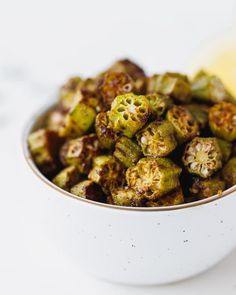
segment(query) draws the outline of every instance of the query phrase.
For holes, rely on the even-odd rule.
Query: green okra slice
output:
[[[145,77],[145,73],[143,69],[140,66],[133,62],[128,59],[122,59],[124,60],[119,60],[112,65],[108,70],[110,72],[115,72],[119,73],[122,72],[127,74],[134,80]]]
[[[74,97],[76,92],[80,87],[82,83],[82,79],[80,77],[76,76],[69,79],[61,88],[59,92],[59,109],[64,112],[68,112],[70,109],[74,104]]]
[[[222,177],[226,183],[227,188],[228,188],[236,184],[236,157],[232,157],[225,165],[222,170],[221,173]]]
[[[192,139],[196,136],[199,135],[199,125],[195,118],[192,115],[185,107],[177,105],[175,105],[169,110],[168,110],[166,118],[173,126],[175,130],[175,134],[177,139],[179,143],[183,143],[188,141]]]
[[[88,176],[89,179],[100,185],[105,193],[108,194],[114,189],[117,187],[123,186],[125,182],[125,171],[124,167],[114,156],[108,155],[103,155],[94,158],[93,167]]]
[[[136,192],[132,189],[128,187],[123,187],[125,188],[117,188],[112,191],[111,199],[110,203],[120,206],[126,206],[137,207],[144,206],[144,202],[145,200],[143,196],[136,194]]]
[[[77,183],[80,179],[81,174],[79,173],[78,169],[74,166],[70,166],[65,168],[61,171],[53,178],[52,182],[59,187],[65,190],[69,191],[71,187]]]
[[[173,102],[171,98],[169,96],[156,93],[152,93],[154,94],[150,94],[146,95],[147,100],[148,99],[151,109],[152,115],[153,113],[154,118],[158,118],[162,117],[173,104]]]
[[[111,109],[108,113],[109,123],[110,127],[116,132],[120,132],[127,137],[132,138],[135,133],[144,126],[149,118],[151,112],[149,103],[146,97],[141,95],[136,95],[132,93],[121,95],[116,97],[112,104]]]
[[[134,84],[133,86],[133,81],[131,77],[128,74],[120,72],[120,73],[113,72],[109,72],[107,73],[106,73],[99,86],[99,90],[103,100],[103,104],[105,109],[109,109],[112,103],[116,96],[123,94],[129,93],[133,90]]]
[[[179,177],[181,172],[181,168],[174,164],[170,159],[164,158],[143,158],[134,166],[129,168],[126,172],[126,177],[127,183],[129,187],[134,189],[136,193],[143,196],[149,200],[155,200],[163,196],[173,190],[179,187]]]
[[[172,206],[179,205],[184,203],[184,198],[183,193],[181,187],[179,187],[174,190],[166,195],[154,201],[150,201],[146,202],[146,206],[149,207],[155,207]]]
[[[208,178],[222,167],[222,153],[216,138],[211,137],[207,138],[199,137],[195,137],[191,142],[187,144],[182,159],[184,164],[186,168],[189,173],[198,175],[204,178]]]
[[[99,80],[98,78],[92,79],[93,78],[89,78],[82,81],[80,87],[76,90],[74,101],[78,103],[83,103],[87,105],[96,110],[96,112],[100,112],[103,108],[103,104],[101,96],[98,88],[99,84]]]
[[[145,156],[156,157],[164,157],[171,153],[177,146],[177,142],[175,138],[175,131],[173,125],[169,121],[165,120],[154,121],[150,123],[144,128],[135,135],[142,149],[142,151]]]
[[[218,176],[214,176],[209,178],[203,179],[204,178],[195,177],[193,180],[193,182],[189,190],[190,190],[191,194],[198,199],[198,200],[207,198],[212,196],[218,194],[222,193],[225,189],[225,181],[221,180]]]
[[[227,141],[234,141],[236,138],[236,107],[234,104],[227,102],[222,102],[217,104],[216,104],[210,108],[209,113],[209,125],[211,130],[214,135]]]
[[[201,128],[205,128],[207,126],[208,122],[208,115],[209,107],[207,105],[203,104],[192,103],[185,106],[189,111],[198,123],[200,127]]]
[[[62,140],[55,131],[49,129],[43,128],[38,130],[31,133],[28,138],[28,144],[30,152],[33,158],[35,163],[42,172],[44,174],[48,176],[56,172],[59,163],[58,156],[58,152],[62,143]]]
[[[89,134],[91,135],[86,135],[82,137],[75,139],[68,140],[61,148],[60,153],[60,158],[63,165],[66,166],[72,165],[76,166],[80,173],[84,174],[88,174],[92,166],[92,162],[94,157],[95,157],[100,153],[100,149],[98,140],[96,135],[94,134]]]
[[[130,167],[136,164],[141,157],[142,157],[142,153],[141,149],[135,141],[124,136],[122,136],[116,141],[114,155],[126,168]]]
[[[118,135],[112,128],[108,127],[108,122],[109,124],[107,113],[105,112],[101,112],[96,116],[95,125],[96,133],[100,144],[102,148],[109,149],[111,149],[115,144],[116,140],[118,137]]]
[[[172,98],[182,103],[187,103],[191,101],[191,87],[187,77],[183,75],[176,73],[166,73],[162,75],[154,75],[148,78],[147,81],[147,93],[153,93],[155,92],[170,96]]]
[[[217,141],[221,151],[222,155],[222,160],[223,162],[227,162],[231,155],[232,154],[233,144],[222,139],[217,138]]]
[[[59,135],[62,137],[75,138],[83,135],[87,133],[92,127],[94,123],[96,116],[96,111],[91,107],[83,103],[78,103],[72,108],[71,108],[70,112],[66,115],[62,125],[59,130]]]
[[[84,180],[74,185],[71,189],[71,193],[79,197],[95,201],[100,202],[105,202],[106,198],[104,193],[100,186],[96,183],[91,180]]]
[[[213,103],[230,100],[231,99],[231,95],[229,93],[226,89],[222,82],[217,76],[208,74],[204,71],[199,71],[195,77],[192,82],[191,88],[192,92],[192,96],[196,99],[206,102]]]

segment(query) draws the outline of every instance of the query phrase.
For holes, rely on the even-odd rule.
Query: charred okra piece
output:
[[[57,175],[52,180],[54,184],[63,189],[69,191],[71,187],[77,183],[80,179],[80,174],[78,170],[75,166],[70,166],[64,169]]]
[[[204,104],[200,104],[194,103],[195,104],[190,104],[185,106],[189,111],[198,123],[200,127],[201,128],[205,128],[207,126],[208,122],[208,112],[209,108],[208,106]]]
[[[128,74],[124,73],[119,73],[110,72],[106,73],[100,84],[99,89],[103,100],[104,108],[108,110],[116,96],[123,94],[125,94],[131,92],[133,88],[133,81],[131,77]]]
[[[185,108],[184,107],[175,105],[167,112],[167,119],[173,126],[175,130],[176,137],[180,144],[190,140],[196,136],[199,135],[199,127],[198,123],[194,118],[190,112]]]
[[[150,115],[150,108],[148,100],[145,96],[139,96],[129,93],[129,94],[117,96],[112,104],[111,109],[108,113],[109,123],[110,127],[116,132],[120,132],[124,135],[130,138],[140,129],[142,128],[147,121]]]
[[[143,129],[137,133],[136,137],[142,149],[142,151],[145,156],[156,157],[162,157],[166,156],[172,152],[177,146],[177,142],[174,135],[174,130],[173,126],[170,122],[166,120],[156,121],[152,122]]]
[[[227,102],[223,102],[216,104],[210,108],[209,113],[209,125],[213,134],[216,136],[221,138],[227,141],[234,141],[236,138],[236,107],[234,104]]]
[[[91,135],[87,135],[80,138],[70,140],[65,143],[62,147],[60,151],[60,159],[64,166],[72,165],[76,166],[80,173],[85,174],[86,174],[90,171],[92,164],[93,158],[98,155],[100,151],[99,147],[99,143],[96,135],[94,134],[89,134]]]
[[[58,152],[63,141],[58,137],[58,135],[55,131],[47,129],[39,129],[29,135],[28,140],[28,146],[35,163],[42,172],[44,174],[48,176],[54,173],[57,169],[58,163],[59,163],[58,158]]]
[[[182,170],[170,160],[165,158],[143,158],[134,166],[127,169],[126,175],[126,179],[129,187],[134,189],[136,193],[143,196],[149,200],[155,200],[163,196],[173,190],[179,187],[179,176]]]
[[[144,95],[146,92],[146,77],[141,77],[139,78],[135,80],[134,79],[134,83],[133,92],[138,95]]]
[[[200,71],[195,77],[193,81],[191,86],[192,92],[192,96],[197,99],[203,101],[213,103],[229,100],[230,96],[228,92],[225,88],[222,82],[217,76],[213,75],[209,75],[205,72],[204,71]]]
[[[58,132],[63,124],[65,116],[63,113],[57,110],[53,110],[48,114],[47,121],[47,128],[54,131]]]
[[[191,187],[190,186],[190,191],[194,197],[195,196],[198,199],[204,199],[212,196],[218,194],[222,193],[225,189],[225,182],[222,180],[217,176],[209,178],[206,179],[198,178],[197,177],[193,179],[193,183]]]
[[[127,73],[131,78],[135,80],[146,76],[143,69],[139,66],[133,62],[127,59],[123,59],[125,60],[120,60],[114,63],[108,70],[110,72],[116,72],[121,73],[119,72]]]
[[[93,125],[96,116],[96,112],[94,109],[87,105],[83,103],[79,103],[75,105],[65,117],[63,124],[59,131],[59,135],[62,137],[76,138],[77,137],[83,135],[89,131]]]
[[[227,162],[230,157],[232,153],[233,146],[232,143],[226,141],[221,139],[217,138],[217,141],[221,151],[222,155],[222,160],[223,162]]]
[[[108,117],[106,112],[101,112],[96,116],[95,125],[96,133],[100,144],[102,148],[109,149],[111,149],[115,144],[115,142],[118,136],[114,130],[109,127],[108,126]]]
[[[228,188],[236,184],[236,157],[232,157],[225,165],[222,170],[221,173],[223,179],[225,180],[227,188]]]
[[[99,85],[98,79],[95,79],[89,78],[82,81],[80,86],[78,90],[77,90],[75,94],[74,101],[78,103],[83,103],[91,107],[97,111],[95,112],[99,112],[103,109],[102,100],[98,90],[98,83]]]
[[[154,201],[150,201],[146,202],[146,206],[149,207],[157,207],[168,206],[172,206],[182,204],[184,203],[184,198],[183,193],[181,188],[180,187],[178,188],[164,196]]]
[[[82,83],[82,79],[79,77],[71,77],[66,83],[66,84],[61,87],[59,94],[59,108],[64,112],[68,112],[74,103],[74,97],[76,92],[80,87]]]
[[[166,73],[162,75],[152,75],[154,76],[148,78],[147,81],[147,92],[149,93],[153,93],[155,92],[170,96],[172,98],[178,101],[183,103],[187,103],[190,102],[191,98],[191,87],[189,82],[186,76],[175,73]]]
[[[112,198],[112,204],[120,206],[124,206],[139,207],[144,205],[144,197],[140,195],[136,194],[136,192],[132,189],[128,187],[123,187],[125,188],[118,188],[113,190],[112,193],[111,200]]]
[[[156,93],[151,94],[145,96],[148,99],[152,113],[154,118],[158,118],[162,117],[173,104],[173,102],[169,96]]]
[[[105,193],[108,194],[114,189],[117,187],[123,186],[125,181],[125,174],[124,166],[114,157],[110,155],[102,155],[104,156],[99,156],[95,158],[94,159],[93,168],[90,172],[88,176],[89,179],[100,185]]]
[[[204,178],[208,178],[222,167],[222,154],[218,143],[216,138],[208,138],[196,137],[186,146],[182,160],[185,166],[189,173],[198,175]]]
[[[127,168],[132,166],[136,164],[141,157],[142,155],[141,149],[140,148],[135,141],[132,140],[124,136],[121,136],[117,141],[115,147],[114,156]]]
[[[101,202],[105,202],[105,195],[100,186],[94,182],[90,180],[85,180],[83,181],[78,183],[71,188],[71,193],[79,197],[85,198],[91,200]]]

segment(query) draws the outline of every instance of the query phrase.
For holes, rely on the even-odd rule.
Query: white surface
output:
[[[60,252],[39,234],[30,221],[31,211],[25,193],[25,187],[30,185],[27,181],[27,169],[22,158],[20,146],[22,127],[28,116],[44,103],[53,88],[67,76],[76,72],[92,74],[104,67],[117,57],[128,55],[141,62],[150,72],[162,70],[187,70],[192,59],[208,41],[225,31],[231,26],[234,12],[233,5],[235,1],[145,1],[142,5],[132,1],[85,1],[14,1],[1,1],[0,18],[0,137],[1,188],[0,199],[0,294],[8,295],[19,294],[55,294],[59,295],[82,294],[155,294],[172,295],[199,294],[216,295],[221,294],[236,295],[236,252],[206,274],[179,284],[154,288],[135,288],[112,285],[86,277],[76,264],[66,259],[65,253]],[[35,187],[29,187],[33,191]]]

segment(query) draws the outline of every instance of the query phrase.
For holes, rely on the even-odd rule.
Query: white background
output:
[[[215,1],[205,0],[192,1],[188,0],[170,1],[123,1],[52,1],[0,0],[0,171],[0,294],[7,295],[22,294],[26,295],[47,294],[65,295],[76,294],[172,294],[176,295],[195,294],[236,294],[236,252],[232,253],[227,259],[207,273],[188,281],[168,286],[145,288],[141,288],[113,285],[90,278],[75,264],[67,259],[65,253],[60,252],[55,245],[50,244],[31,222],[30,196],[37,193],[27,180],[29,171],[23,160],[20,142],[23,127],[29,116],[48,101],[60,83],[72,74],[78,73],[87,76],[92,75],[105,68],[116,58],[128,56],[134,59],[146,68],[148,73],[169,70],[179,70],[191,73],[191,66],[207,46],[231,30],[236,17],[236,4],[234,0]]]

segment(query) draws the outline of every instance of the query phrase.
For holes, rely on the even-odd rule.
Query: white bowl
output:
[[[34,181],[34,190],[31,195],[34,199],[34,212],[40,226],[47,237],[58,246],[63,247],[63,251],[82,267],[97,277],[114,282],[139,285],[148,285],[169,283],[185,279],[196,275],[208,269],[220,261],[236,247],[236,197],[235,186],[225,191],[221,196],[217,195],[210,198],[192,203],[169,207],[151,208],[142,208],[122,207],[104,204],[76,197],[54,185],[41,174],[30,157],[27,144],[28,134],[42,123],[43,116],[48,109],[39,112],[38,117],[32,119],[26,127],[23,140],[24,152],[26,160],[35,175],[31,172],[29,182]]]

